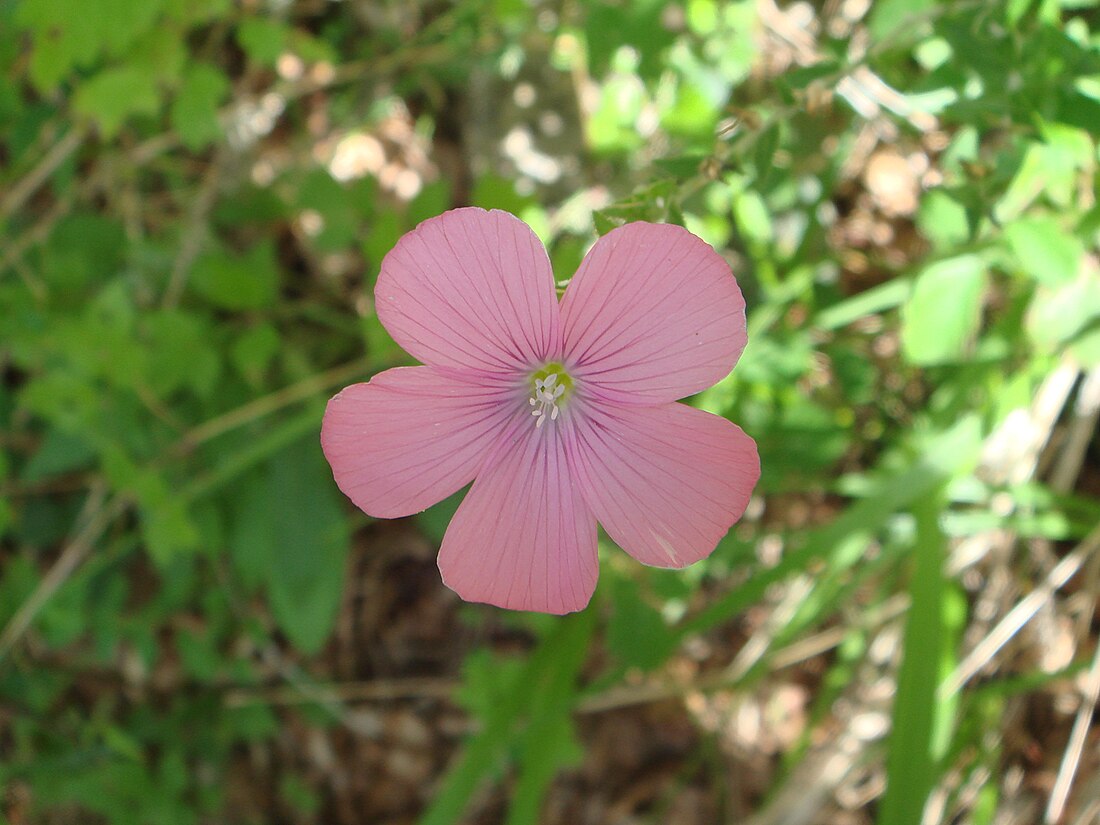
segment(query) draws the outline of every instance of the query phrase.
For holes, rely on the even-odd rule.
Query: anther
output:
[[[531,412],[532,416],[536,417],[536,428],[541,428],[549,413],[550,420],[557,420],[560,412],[557,402],[563,395],[566,388],[564,384],[558,384],[558,373],[552,373],[543,379],[536,379],[534,395],[528,399],[530,405],[535,408]]]

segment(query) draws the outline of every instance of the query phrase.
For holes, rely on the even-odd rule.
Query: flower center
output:
[[[573,387],[573,381],[561,364],[553,362],[532,374],[533,391],[528,400],[533,409],[530,414],[536,418],[536,428],[542,427],[546,420],[557,420],[560,413],[560,407]]]

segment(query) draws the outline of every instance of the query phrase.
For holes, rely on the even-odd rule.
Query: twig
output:
[[[288,685],[289,696],[304,702],[314,703],[322,708],[354,734],[369,737],[376,735],[378,731],[367,719],[350,711],[345,705],[343,699],[332,691],[316,684],[295,665],[285,659],[279,648],[274,643],[270,643],[261,650],[262,657]]]
[[[58,199],[48,211],[37,223],[9,244],[5,244],[3,249],[0,253],[0,276],[9,268],[19,272],[24,253],[33,246],[45,240],[51,233],[57,221],[67,213],[72,207],[74,200],[72,195]],[[30,287],[34,292],[36,287]]]
[[[19,210],[26,201],[57,168],[81,145],[87,134],[86,128],[82,126],[75,126],[47,152],[35,167],[14,186],[0,204],[0,223]]]
[[[1081,567],[1090,556],[1100,550],[1100,526],[1098,524],[1074,550],[1063,558],[1048,574],[1045,580],[1016,604],[958,665],[954,671],[941,685],[939,692],[941,698],[946,698],[956,693],[962,686],[988,663],[992,658],[1041,608]]]
[[[1061,819],[1081,757],[1100,693],[1100,643],[1095,651],[1092,665],[1085,683],[1081,706],[1078,710],[1051,795],[1046,809],[1044,821],[1047,825],[1053,825]],[[1095,600],[1097,594],[1094,589],[1093,594]]]
[[[295,402],[306,399],[326,389],[362,375],[370,368],[366,360],[360,359],[331,369],[257,399],[196,427],[184,435],[170,452],[175,454],[184,453],[230,430],[276,411]]]
[[[903,592],[894,595],[865,613],[862,621],[858,619],[853,623],[828,629],[779,649],[769,658],[769,665],[772,671],[781,670],[827,652],[841,644],[853,629],[871,629],[882,626],[904,614],[909,609],[910,601],[909,594]]]
[[[84,560],[101,535],[115,518],[125,509],[129,502],[126,496],[118,494],[104,506],[105,491],[102,486],[96,486],[90,494],[84,512],[95,512],[63,551],[59,557],[31,594],[10,619],[0,636],[0,662],[26,632],[41,609]]]
[[[798,576],[791,582],[782,600],[774,609],[768,618],[754,634],[745,643],[725,672],[725,677],[731,684],[741,680],[767,652],[779,632],[790,623],[813,589],[812,579],[807,576]]]
[[[456,681],[448,679],[418,678],[379,680],[333,684],[312,684],[307,691],[299,684],[261,689],[239,689],[228,692],[224,698],[225,707],[238,708],[256,704],[290,705],[307,703],[387,701],[412,698],[450,699],[460,685]],[[285,677],[284,668],[279,667],[281,674]]]
[[[1069,426],[1069,432],[1057,462],[1051,473],[1049,485],[1056,492],[1066,493],[1072,489],[1080,472],[1087,449],[1100,417],[1100,367],[1094,367],[1086,375],[1078,390],[1077,398],[1074,407],[1074,417]]]
[[[227,152],[224,145],[209,165],[188,215],[187,225],[179,251],[174,261],[161,306],[166,309],[174,308],[180,300],[191,267],[201,251],[206,230],[207,219],[215,201],[219,183]]]
[[[342,703],[424,698],[447,700],[452,699],[459,686],[458,681],[442,678],[409,678],[310,685],[307,692],[297,685],[262,688],[244,688],[231,690],[223,697],[226,707],[237,708],[259,703],[281,705],[290,705],[317,702]],[[576,709],[578,714],[591,714],[683,697],[688,692],[716,690],[730,684],[727,672],[721,672],[687,685],[652,683],[626,687],[618,687],[582,698]],[[848,629],[836,628],[799,641],[777,651],[769,662],[773,670],[780,670],[835,647],[843,641]],[[867,614],[859,623],[859,627],[872,628],[893,620],[907,609],[909,601],[906,594],[900,594]]]

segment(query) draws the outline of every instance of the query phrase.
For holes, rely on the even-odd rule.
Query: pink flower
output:
[[[383,261],[375,292],[377,315],[396,342],[426,365],[388,370],[340,392],[328,403],[320,439],[339,488],[360,508],[376,518],[394,518],[417,513],[474,481],[446,532],[437,562],[444,582],[464,599],[508,608],[561,614],[583,609],[594,591],[597,578],[597,521],[627,553],[648,566],[681,568],[705,557],[742,514],[760,474],[755,442],[725,418],[672,402],[713,385],[730,371],[746,344],[745,303],[729,267],[711,247],[681,227],[638,222],[614,229],[594,244],[559,302],[545,248],[525,223],[505,212],[464,207],[426,221],[402,238]]]

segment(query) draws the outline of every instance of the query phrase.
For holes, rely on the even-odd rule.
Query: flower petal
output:
[[[747,341],[743,297],[726,261],[706,243],[679,226],[638,222],[616,228],[599,239],[586,256],[567,289],[561,303],[565,362],[575,377],[593,386],[598,396],[624,403],[657,403],[679,399],[709,387],[729,373]]]
[[[468,368],[497,372],[542,362],[556,354],[560,344],[560,326],[553,274],[545,248],[528,226],[510,213],[463,207],[425,221],[403,237],[384,258],[375,290],[376,311],[380,320],[397,343],[420,361],[434,366]]]
[[[451,377],[431,367],[401,367],[382,372],[366,383],[351,385],[329,400],[322,424],[321,443],[339,488],[361,509],[375,517],[392,518],[410,515],[438,502],[470,482],[491,451],[505,421],[514,414],[513,390],[482,381],[481,385]]]
[[[598,574],[596,521],[572,479],[566,462],[562,429],[554,426],[536,430],[528,421],[528,429],[504,445],[493,461],[482,470],[448,528],[437,561],[445,584],[467,601],[488,603],[505,608],[561,614],[582,610],[592,597]]]
[[[652,407],[593,405],[576,428],[569,452],[570,464],[595,515],[610,537],[632,556],[647,565],[662,567],[683,567],[709,555],[719,541],[744,512],[761,471],[755,442],[734,424],[721,417],[682,404],[672,403]]]

